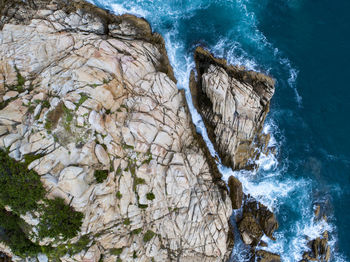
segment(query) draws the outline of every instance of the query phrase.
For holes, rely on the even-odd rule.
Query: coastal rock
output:
[[[279,226],[275,216],[273,212],[272,212],[265,206],[259,202],[253,199],[248,199],[247,201],[246,199],[243,209],[243,214],[248,213],[252,215],[256,220],[259,224],[261,228],[265,235],[274,240],[273,233],[274,231],[278,229]]]
[[[194,56],[196,64],[197,80],[193,71],[190,77],[190,87],[193,99],[193,103],[203,118],[209,137],[223,164],[235,170],[255,168],[255,162],[261,153],[267,154],[269,150],[268,143],[270,138],[269,134],[262,134],[262,128],[269,109],[270,101],[274,93],[274,81],[271,77],[252,71],[248,71],[241,67],[228,65],[226,60],[215,58],[212,54],[201,47],[197,47]],[[242,186],[239,180],[231,176],[228,181],[233,210],[243,206],[243,213],[236,218],[240,234],[244,243],[251,246],[251,250],[254,256],[256,246],[264,234],[274,240],[273,233],[278,227],[278,223],[274,214],[267,207],[250,197],[243,197]]]
[[[264,121],[269,109],[270,100],[274,93],[274,80],[266,75],[252,71],[248,71],[239,67],[228,65],[225,60],[216,58],[207,51],[200,47],[195,50],[195,57],[197,73],[197,82],[195,83],[193,73],[190,82],[194,103],[203,118],[209,136],[224,165],[237,169],[249,168],[249,160],[254,160],[257,156],[257,148],[260,143],[262,148],[267,144],[268,140],[261,136],[261,132]]]
[[[10,146],[10,154],[22,161],[27,153],[39,156],[27,166],[40,175],[49,197],[61,197],[76,210],[85,214],[79,235],[70,241],[74,243],[84,236],[91,240],[79,253],[61,256],[62,261],[120,261],[225,261],[229,256],[231,249],[229,218],[232,213],[232,205],[220,173],[203,140],[195,131],[183,91],[178,90],[174,76],[168,60],[163,41],[159,34],[153,33],[148,23],[143,19],[128,15],[116,16],[83,1],[19,0],[1,0],[0,5],[0,80],[1,98],[15,87],[19,95],[5,101],[0,109],[1,147]],[[98,180],[94,177],[96,171],[107,171],[108,175]]]
[[[230,193],[229,194],[232,204],[232,208],[234,209],[238,209],[241,207],[242,203],[243,195],[243,191],[241,182],[236,178],[234,176],[230,176],[228,182],[229,189]]]
[[[281,260],[280,256],[276,254],[263,250],[259,250],[257,251],[256,252],[256,258],[258,262],[280,262]]]

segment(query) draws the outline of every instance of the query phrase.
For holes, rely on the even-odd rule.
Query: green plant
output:
[[[143,240],[144,242],[148,242],[157,234],[153,232],[154,231],[149,230],[144,234]]]
[[[100,183],[102,183],[108,176],[108,170],[95,170],[94,173],[94,177],[95,177],[97,182]]]
[[[155,199],[155,196],[153,192],[150,192],[146,194],[146,198],[149,200],[151,200],[151,201]]]
[[[138,207],[142,209],[145,209],[149,206],[146,204],[138,204]]]
[[[142,232],[142,228],[137,228],[139,229],[134,229],[131,233],[131,234],[136,235],[140,234]]]
[[[33,210],[37,208],[37,202],[45,197],[45,190],[40,180],[40,176],[36,172],[32,170],[28,170],[26,164],[18,162],[8,156],[6,152],[0,150],[0,205],[4,206],[9,205],[12,209],[14,213],[19,214],[23,214],[29,211]]]
[[[3,242],[9,246],[14,254],[18,256],[24,257],[33,256],[41,251],[41,247],[38,245],[30,241],[25,232],[23,232],[22,227],[24,227],[24,221],[18,216],[12,213],[7,211],[2,207],[0,210],[0,226],[2,230],[0,241]]]
[[[31,154],[28,154],[24,155],[24,162],[27,166],[32,162],[44,156],[43,154],[38,154],[38,155],[30,153]]]
[[[42,100],[42,107],[45,108],[50,108],[50,102],[48,100],[44,100],[43,102]]]
[[[84,93],[80,93],[80,98],[78,102],[76,103],[75,104],[78,109],[89,97],[88,95]]]
[[[121,199],[122,197],[122,195],[119,190],[116,194],[117,199]]]
[[[50,237],[55,238],[59,236],[66,240],[75,237],[79,231],[82,224],[83,214],[74,210],[73,208],[65,204],[64,200],[60,198],[56,198],[54,199],[45,199],[43,204],[40,207],[41,214],[40,218],[40,222],[38,226],[38,234],[40,238]]]
[[[123,252],[123,248],[112,248],[110,251],[111,254],[113,255],[117,255],[118,256]]]
[[[131,224],[131,222],[129,218],[125,218],[127,219],[124,219],[123,224],[127,226]]]
[[[20,93],[22,93],[24,91],[24,87],[25,79],[20,73],[20,72],[16,66],[15,65],[15,69],[17,76],[17,83],[16,90]]]

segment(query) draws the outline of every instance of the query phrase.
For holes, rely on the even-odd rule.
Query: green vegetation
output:
[[[22,93],[24,91],[24,87],[25,79],[20,73],[16,66],[15,67],[15,68],[17,76],[17,86],[14,88],[20,93]]]
[[[144,242],[148,242],[157,234],[153,232],[154,231],[149,230],[144,234],[143,240]]]
[[[121,199],[122,197],[122,195],[119,190],[116,194],[117,199]]]
[[[78,102],[76,103],[75,104],[77,108],[78,109],[89,97],[88,95],[84,93],[80,93],[80,98]]]
[[[63,199],[57,198],[51,200],[45,198],[46,192],[40,180],[40,176],[33,170],[28,170],[27,165],[42,155],[26,154],[24,163],[18,162],[8,156],[7,152],[0,150],[0,227],[3,233],[0,234],[0,241],[6,243],[16,255],[24,257],[33,256],[39,252],[43,252],[49,256],[60,254],[79,252],[88,244],[88,240],[82,237],[76,244],[70,244],[60,245],[54,248],[49,246],[40,246],[36,243],[32,242],[29,236],[32,231],[31,226],[25,223],[19,216],[23,213],[36,211],[40,213],[39,222],[37,227],[39,240],[47,237],[51,237],[58,241],[63,240],[67,240],[76,236],[82,224],[83,214],[79,212],[74,211],[72,207],[66,205]],[[12,211],[6,211],[4,206],[9,206]]]
[[[28,154],[24,155],[25,166],[26,164],[27,166],[34,161],[44,156],[43,154]]]
[[[73,116],[72,111],[65,106],[63,105],[64,118],[64,122],[63,125],[65,129],[67,132],[71,132],[71,130],[70,125],[73,119]]]
[[[28,170],[26,164],[18,162],[8,156],[6,152],[0,150],[0,206],[8,205],[12,208],[13,212],[19,215],[35,209],[37,208],[37,202],[45,197],[45,190],[40,180],[39,176],[36,172],[32,170]]]
[[[152,159],[152,155],[150,151],[151,150],[148,150],[147,155],[147,159],[146,159],[141,163],[144,164],[149,164],[150,162],[153,158]]]
[[[135,185],[144,184],[145,184],[145,180],[143,178],[135,177]]]
[[[32,243],[24,232],[23,233],[22,227],[24,227],[24,222],[19,216],[7,211],[3,207],[0,210],[0,226],[4,233],[0,235],[0,240],[6,244],[10,247],[14,254],[24,257],[31,256],[35,255],[41,251],[41,247],[39,245]]]
[[[129,218],[126,218],[123,222],[123,224],[127,226],[131,224],[131,222]]]
[[[123,252],[123,248],[112,248],[110,251],[111,254],[113,255],[117,255],[118,256]]]
[[[39,207],[42,213],[40,218],[40,222],[38,226],[39,236],[41,238],[50,237],[55,238],[59,236],[65,240],[75,237],[79,231],[82,224],[83,214],[79,212],[74,211],[73,208],[65,204],[63,199],[59,198],[53,199],[45,199],[43,205]]]
[[[123,143],[122,146],[122,147],[124,150],[127,149],[132,149],[133,151],[134,147],[134,146],[126,144],[127,143]]]
[[[108,176],[108,170],[95,170],[94,175],[96,179],[96,180],[98,183],[102,183]]]
[[[133,235],[137,235],[141,233],[142,232],[142,228],[137,228],[139,229],[136,229],[131,232]]]
[[[41,248],[41,252],[47,255],[49,259],[49,261],[61,261],[59,258],[67,254],[71,256],[80,252],[83,250],[85,250],[91,241],[88,235],[84,235],[75,243],[70,243],[58,245],[57,247],[46,246],[42,246]]]
[[[153,192],[150,192],[146,194],[146,198],[151,201],[155,199],[155,196]]]
[[[138,204],[138,207],[142,209],[145,209],[149,206],[146,204]]]
[[[42,100],[42,107],[45,108],[50,108],[50,102],[48,100],[44,100],[43,102]]]

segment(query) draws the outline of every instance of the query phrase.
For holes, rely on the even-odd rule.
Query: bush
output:
[[[65,204],[63,199],[59,198],[56,198],[51,200],[46,199],[43,204],[40,208],[41,213],[39,226],[38,224],[39,237],[42,238],[48,237],[55,238],[59,236],[66,240],[75,237],[80,230],[82,224],[83,214],[80,212],[74,211],[73,208]]]
[[[146,194],[146,198],[151,201],[155,199],[155,196],[153,192],[150,192]]]
[[[32,170],[28,170],[26,164],[18,162],[8,156],[6,152],[0,150],[0,203],[2,206],[9,205],[12,209],[14,213],[19,214],[23,214],[28,211],[33,210],[37,208],[37,202],[45,197],[45,190],[40,180],[40,176],[36,172]]]
[[[95,170],[94,175],[96,179],[96,180],[98,183],[102,183],[108,176],[108,170]]]
[[[153,231],[149,230],[144,234],[143,240],[144,242],[148,242],[149,241],[156,235]]]
[[[20,217],[5,210],[6,209],[0,208],[0,227],[4,233],[1,235],[0,240],[10,247],[12,251],[15,255],[25,257],[29,256],[33,256],[40,252],[41,248],[40,246],[31,242],[31,241],[23,231],[22,228],[25,223]]]

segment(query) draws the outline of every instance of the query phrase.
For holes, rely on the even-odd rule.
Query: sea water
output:
[[[350,1],[346,0],[148,0],[89,0],[94,4],[108,9],[117,14],[130,13],[147,19],[154,30],[163,35],[171,64],[174,69],[179,89],[185,89],[193,120],[198,130],[205,139],[212,154],[216,154],[207,134],[200,116],[193,107],[188,86],[190,70],[194,68],[193,51],[197,45],[203,45],[216,55],[225,58],[230,63],[269,74],[276,79],[276,92],[272,100],[271,109],[265,124],[264,132],[273,134],[269,145],[277,148],[277,155],[264,155],[259,159],[260,169],[255,172],[242,171],[235,172],[219,164],[225,180],[232,174],[241,180],[245,192],[253,196],[269,207],[277,216],[280,226],[275,233],[276,241],[263,238],[270,246],[265,250],[280,253],[283,261],[300,261],[303,253],[308,250],[306,236],[312,239],[322,234],[325,230],[329,230],[332,253],[331,261],[349,261],[350,253],[350,119],[350,87],[348,81],[350,74],[350,50],[348,40],[350,36]],[[241,241],[237,240],[231,261],[244,261],[246,248]],[[328,221],[314,222],[314,207],[317,203],[321,205],[327,210]]]

